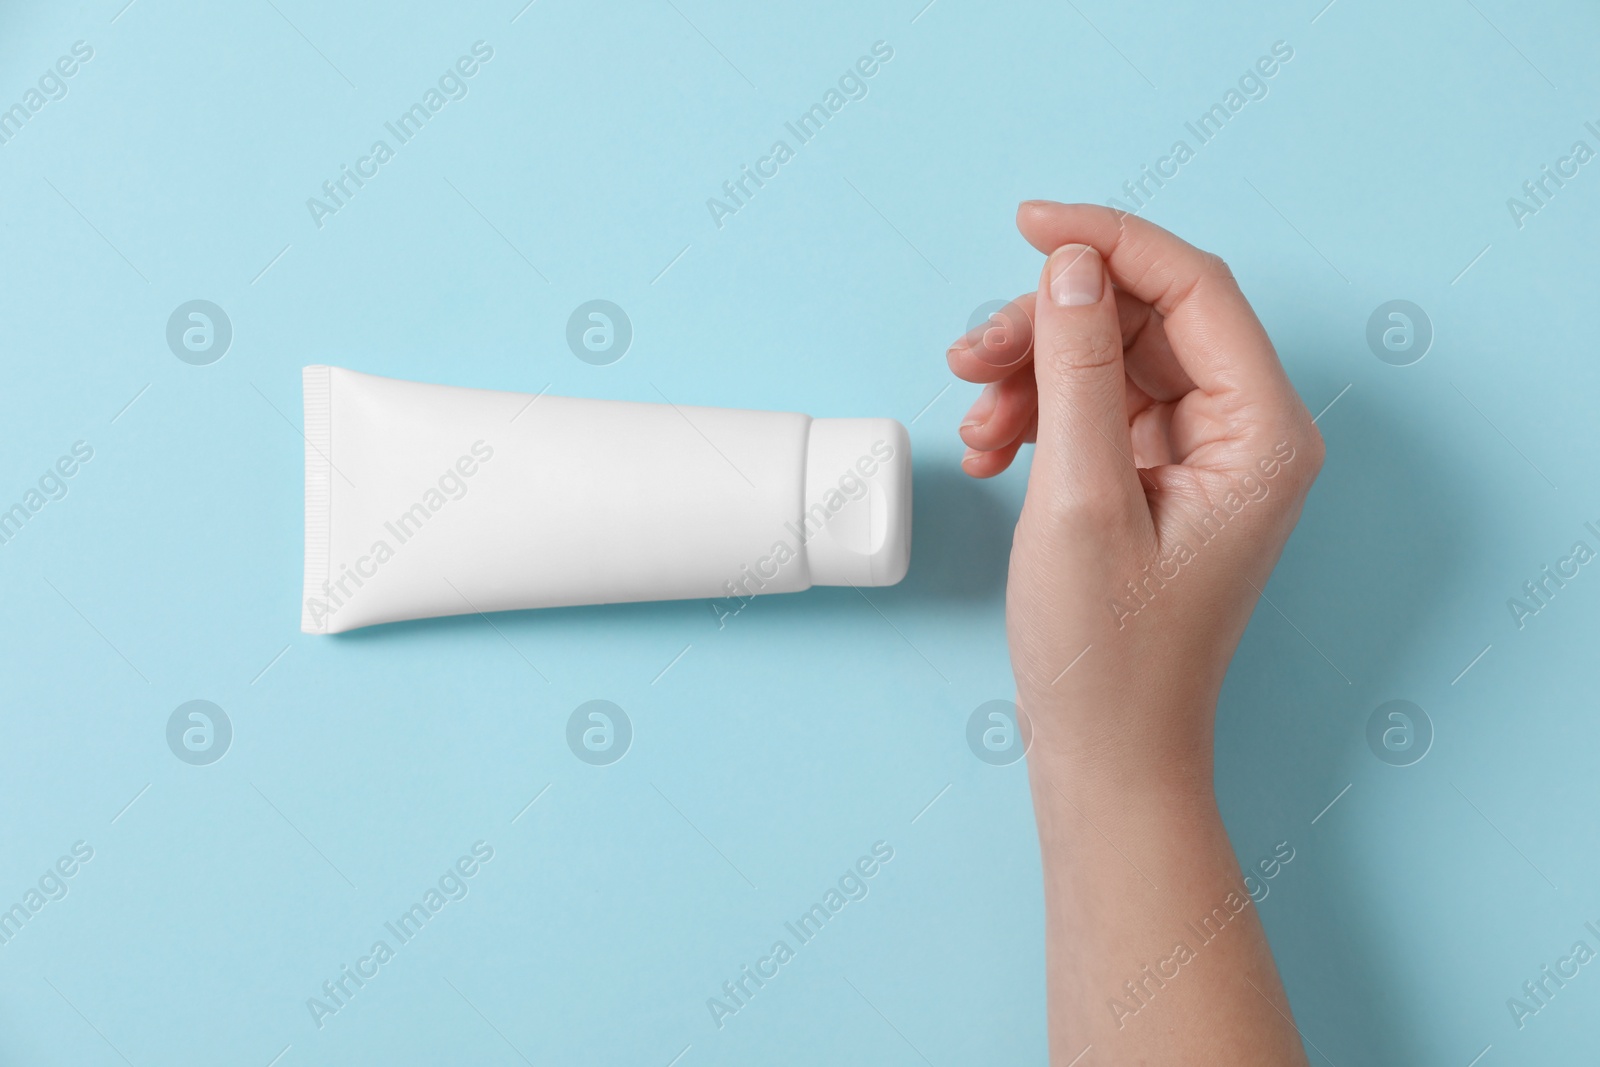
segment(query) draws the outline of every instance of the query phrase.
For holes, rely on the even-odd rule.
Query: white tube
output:
[[[321,365],[303,370],[306,491],[302,630],[324,634],[406,619],[529,608],[688,598],[739,598],[824,585],[880,586],[900,582],[910,562],[911,460],[907,430],[892,419],[812,419],[806,415],[531,395],[406,382]]]

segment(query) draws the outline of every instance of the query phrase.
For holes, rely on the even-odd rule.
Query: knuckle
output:
[[[1308,421],[1306,425],[1305,446],[1308,461],[1307,466],[1308,482],[1315,479],[1322,469],[1326,456],[1326,447],[1324,439],[1319,429],[1315,424]]]
[[[1118,363],[1122,356],[1120,339],[1104,329],[1083,330],[1065,327],[1056,329],[1053,339],[1053,349],[1056,365],[1068,370],[1094,370]]]
[[[1202,271],[1209,279],[1230,284],[1237,284],[1235,276],[1226,261],[1219,255],[1206,251]]]
[[[1047,530],[1056,537],[1068,539],[1075,543],[1098,543],[1125,545],[1134,530],[1134,512],[1120,486],[1095,481],[1071,486],[1057,486],[1045,494],[1030,492],[1025,500],[1024,510],[1031,524]]]
[[[1279,436],[1279,440],[1286,442],[1293,450],[1293,461],[1285,464],[1282,469],[1288,475],[1291,485],[1300,492],[1308,491],[1320,472],[1324,462],[1326,449],[1321,433],[1315,425],[1306,417],[1295,425],[1286,428]]]

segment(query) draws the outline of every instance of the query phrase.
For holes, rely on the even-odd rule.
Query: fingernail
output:
[[[964,468],[968,468],[973,462],[981,457],[983,453],[972,448],[968,448],[960,463]]]
[[[1052,301],[1059,307],[1074,307],[1098,303],[1102,296],[1103,274],[1101,259],[1095,248],[1077,243],[1061,246],[1052,254],[1050,264],[1050,292]]]
[[[992,414],[996,404],[996,394],[995,387],[991,384],[985,386],[977,399],[970,408],[963,420],[960,427],[962,431],[985,424]]]

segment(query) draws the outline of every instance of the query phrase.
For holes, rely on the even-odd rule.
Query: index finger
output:
[[[1268,336],[1222,259],[1193,246],[1168,231],[1137,216],[1098,205],[1027,201],[1018,207],[1017,228],[1032,245],[1047,255],[1066,243],[1089,244],[1099,251],[1117,285],[1150,304],[1163,316],[1170,346],[1191,380],[1206,393],[1237,393],[1253,397],[1288,389],[1288,381]]]

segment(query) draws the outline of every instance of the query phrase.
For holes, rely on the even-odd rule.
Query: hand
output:
[[[1226,667],[1324,458],[1321,437],[1289,381],[1265,332],[1224,262],[1148,222],[1107,208],[1034,201],[1021,205],[1016,224],[1027,241],[1049,256],[1037,288],[952,346],[947,360],[958,377],[987,385],[959,431],[969,449],[962,467],[975,478],[1003,472],[1023,443],[1038,439],[1011,559],[1006,612],[1019,704],[1032,720],[1039,758],[1130,773],[1162,768],[1193,777],[1209,793],[1213,710]]]

